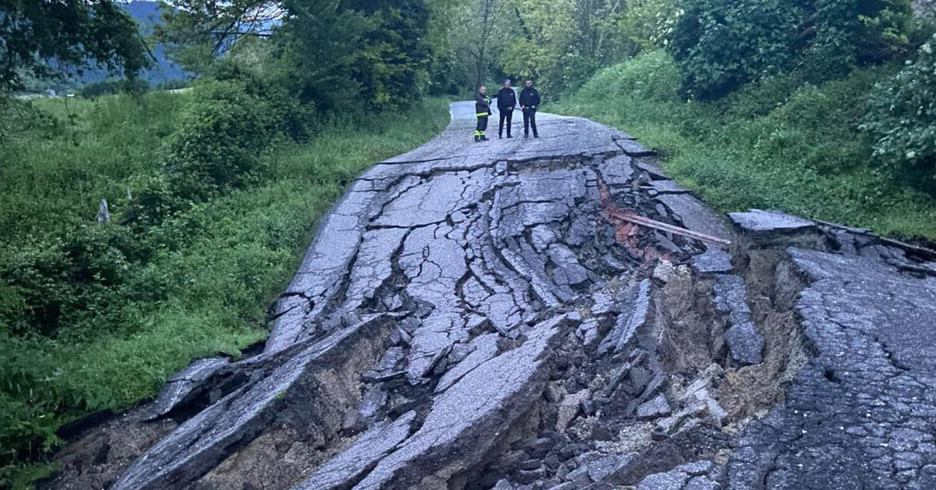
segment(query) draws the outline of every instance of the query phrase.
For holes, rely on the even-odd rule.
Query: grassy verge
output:
[[[779,77],[748,87],[720,101],[709,103],[684,102],[678,95],[678,73],[665,52],[650,52],[599,73],[576,93],[548,110],[585,117],[620,128],[665,153],[664,168],[680,183],[698,192],[704,199],[722,212],[752,208],[777,209],[798,215],[870,228],[880,233],[936,238],[936,198],[897,183],[873,164],[870,142],[858,129],[866,110],[866,97],[876,82],[893,75],[896,67],[879,67],[857,71],[844,79],[817,86],[804,83],[793,75]]]
[[[163,380],[195,358],[223,353],[236,355],[240,349],[266,336],[266,309],[288,282],[311,238],[316,220],[326,211],[354,177],[372,163],[421,145],[448,124],[447,100],[430,99],[404,111],[323,123],[306,144],[284,143],[264,156],[269,176],[256,186],[232,191],[196,206],[133,239],[145,245],[145,258],[123,257],[116,267],[63,267],[61,274],[88,273],[120,278],[82,282],[73,276],[62,282],[96,285],[58,291],[57,284],[39,284],[35,292],[0,282],[0,310],[14,311],[33,294],[62,294],[86,303],[71,306],[69,316],[57,319],[57,329],[39,334],[12,323],[0,326],[0,455],[11,460],[35,457],[57,443],[53,432],[61,424],[94,410],[123,408],[154,395]],[[88,244],[79,256],[85,261],[103,260],[114,252],[108,245],[127,237],[119,223],[100,228],[94,221],[100,199],[107,198],[116,214],[127,202],[127,189],[158,166],[157,154],[187,96],[153,93],[136,102],[121,95],[95,100],[43,100],[40,109],[57,117],[36,130],[14,135],[0,149],[0,224],[6,231],[0,240],[2,272],[22,282],[49,272],[63,251],[69,255],[77,243]],[[14,464],[0,471],[0,487],[15,476]]]

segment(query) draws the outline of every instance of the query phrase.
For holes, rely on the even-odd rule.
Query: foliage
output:
[[[682,13],[678,0],[634,0],[629,2],[626,8],[617,23],[621,36],[640,48],[657,49],[667,47],[675,31],[676,24]]]
[[[60,123],[11,137],[0,150],[0,223],[7,232],[0,238],[0,392],[0,466],[19,458],[38,457],[59,442],[54,432],[61,424],[91,411],[124,408],[154,394],[162,380],[198,356],[232,354],[264,337],[265,309],[286,284],[297,265],[317,219],[359,172],[372,163],[417,146],[439,131],[449,120],[444,101],[429,100],[397,113],[343,118],[317,124],[316,134],[301,144],[283,136],[271,140],[277,149],[257,149],[256,154],[267,178],[246,180],[194,202],[177,195],[162,163],[174,149],[162,139],[178,140],[198,127],[211,131],[214,127],[179,123],[200,112],[198,96],[212,100],[205,106],[229,105],[240,112],[239,101],[266,104],[256,111],[284,114],[273,102],[256,100],[275,94],[241,77],[202,82],[185,95],[150,92],[137,99],[121,95],[87,99],[48,99],[33,104]],[[93,220],[101,197],[111,202],[112,224],[99,227]],[[240,127],[245,133],[267,137],[266,117],[260,114],[257,127]],[[159,215],[158,219],[128,219],[140,208]],[[15,474],[0,471],[0,486]],[[36,195],[48,196],[41,207],[34,204]],[[281,116],[275,127],[284,130]]]
[[[622,3],[610,1],[552,0],[505,0],[521,27],[516,39],[504,48],[501,60],[504,70],[524,77],[531,76],[539,79],[539,83],[543,90],[556,96],[584,82],[602,65],[620,59],[631,51],[629,42],[617,35],[616,23],[622,12]]]
[[[664,152],[664,168],[684,185],[697,191],[706,201],[726,212],[756,207],[781,210],[805,216],[871,228],[879,232],[936,237],[936,203],[930,196],[907,187],[886,173],[879,172],[871,154],[873,141],[857,128],[865,116],[867,99],[875,92],[874,83],[892,77],[896,68],[886,65],[855,70],[843,79],[817,85],[805,83],[799,74],[780,75],[747,85],[719,101],[685,101],[675,88],[681,82],[675,63],[662,52],[648,52],[620,65],[604,70],[578,92],[551,109],[615,125]]]
[[[88,98],[93,98],[105,95],[111,95],[119,93],[140,94],[150,89],[148,81],[137,79],[111,79],[103,81],[87,84],[81,87],[78,93],[81,97]]]
[[[206,80],[195,87],[191,105],[186,108],[179,119],[178,128],[168,140],[164,161],[172,194],[181,198],[198,201],[207,199],[227,190],[246,187],[259,181],[263,175],[262,154],[282,132],[281,124],[284,116],[273,103],[271,94],[264,94],[262,84],[254,84],[246,80],[234,78],[226,80]]]
[[[819,81],[847,74],[853,67],[879,63],[905,56],[915,27],[911,22],[912,14],[910,0],[876,0],[872,1],[852,0],[817,0],[814,5],[816,22],[812,29],[816,33],[804,55],[804,72],[813,74],[812,79]]]
[[[5,0],[0,5],[0,44],[3,48],[0,52],[0,93],[23,88],[23,75],[28,73],[41,78],[51,77],[59,72],[50,62],[68,65],[81,65],[92,59],[112,70],[133,78],[148,64],[147,49],[137,31],[137,24],[114,0],[66,0],[53,2]]]
[[[669,50],[680,67],[684,79],[683,85],[687,92],[700,99],[719,98],[745,83],[788,66],[793,56],[794,41],[804,13],[803,2],[784,0],[682,0],[683,14],[678,21]]]
[[[430,16],[429,2],[425,0],[348,0],[348,8],[363,13],[372,19],[373,27],[365,36],[365,46],[352,56],[353,77],[363,88],[362,98],[374,107],[396,107],[422,97],[428,91],[430,78],[428,70],[434,53],[426,38]]]
[[[188,71],[201,74],[208,73],[221,56],[243,39],[268,35],[273,24],[281,13],[276,4],[261,0],[237,0],[220,2],[215,0],[169,0],[161,4],[162,21],[154,26],[154,37],[167,47],[168,55]]]
[[[889,171],[903,181],[919,186],[931,192],[936,192],[936,54],[936,36],[922,46],[915,60],[910,62],[892,79],[878,84],[869,100],[870,109],[862,128],[868,132],[874,140],[874,154]]]
[[[720,98],[748,82],[798,67],[816,83],[844,75],[857,66],[883,62],[901,56],[908,45],[912,29],[910,0],[819,0],[771,1],[680,0],[684,12],[677,23],[669,50],[679,64],[686,92],[700,99]]]
[[[157,27],[156,37],[170,46],[170,54],[186,68],[204,74],[212,74],[223,59],[249,54],[263,70],[254,74],[273,80],[300,101],[311,101],[322,113],[398,106],[416,100],[428,92],[431,78],[429,69],[435,65],[437,53],[430,41],[430,20],[434,16],[428,0],[286,0],[280,4],[256,0],[238,0],[231,2],[215,0],[183,0],[173,4],[177,9],[164,9],[164,24]]]
[[[279,36],[274,40],[276,52],[271,76],[301,101],[312,101],[319,110],[327,112],[339,112],[361,107],[363,101],[357,99],[362,89],[359,83],[351,77],[353,60],[363,37],[370,27],[370,21],[359,12],[341,9],[338,0],[315,0],[309,1],[287,0],[282,5],[289,14],[278,32]]]

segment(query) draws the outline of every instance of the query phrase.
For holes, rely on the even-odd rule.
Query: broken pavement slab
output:
[[[743,365],[759,364],[764,359],[762,355],[765,344],[764,340],[752,318],[752,313],[748,304],[748,298],[744,281],[740,277],[735,275],[721,274],[716,277],[715,290],[715,304],[718,311],[727,314],[729,326],[725,334],[732,358]]]
[[[541,395],[547,376],[547,354],[551,342],[575,326],[576,322],[566,314],[533,327],[527,340],[522,346],[504,353],[478,366],[435,400],[430,411],[420,429],[397,450],[384,459],[354,489],[405,488],[419,485],[428,477],[443,482],[456,473],[467,469],[482,458],[501,432],[511,425],[513,421],[531,408],[533,402]]]
[[[817,226],[814,222],[776,211],[768,211],[753,209],[747,212],[729,213],[731,220],[744,231],[756,233],[765,232],[788,232],[808,229]]]

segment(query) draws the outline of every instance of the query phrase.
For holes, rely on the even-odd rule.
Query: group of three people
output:
[[[527,79],[524,86],[519,95],[519,106],[523,112],[524,124],[524,138],[528,138],[531,128],[534,138],[538,138],[538,132],[536,124],[536,112],[541,100],[539,93],[534,87],[531,79]],[[497,105],[500,116],[499,131],[499,138],[503,138],[506,123],[507,138],[512,138],[511,128],[513,114],[518,102],[518,98],[511,85],[511,80],[505,80],[503,88],[497,93]],[[491,114],[491,100],[487,95],[487,87],[481,84],[476,95],[476,102],[477,124],[475,132],[475,142],[487,141],[486,132],[488,125],[488,119]]]

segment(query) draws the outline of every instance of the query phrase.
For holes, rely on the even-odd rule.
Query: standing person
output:
[[[515,107],[517,103],[517,98],[515,93],[511,86],[511,82],[509,79],[504,82],[504,87],[497,93],[497,105],[499,112],[499,138],[503,138],[505,121],[507,126],[507,139],[512,138],[511,130],[512,126],[512,118]]]
[[[476,95],[476,106],[477,124],[475,134],[475,142],[488,141],[485,134],[488,124],[488,119],[491,113],[490,104],[490,98],[487,97],[487,90],[484,85],[480,85],[478,92]]]
[[[538,133],[536,123],[536,112],[541,100],[540,94],[533,86],[532,79],[526,79],[524,89],[520,92],[519,101],[524,117],[524,138],[528,138],[530,127],[532,127],[534,138],[538,138]]]

